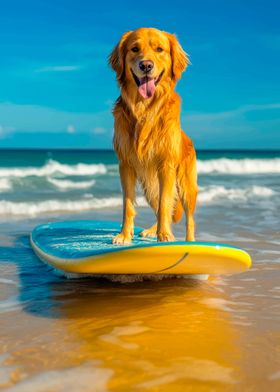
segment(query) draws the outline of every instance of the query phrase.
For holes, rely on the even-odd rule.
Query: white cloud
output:
[[[92,129],[92,133],[96,135],[105,134],[107,131],[107,129],[103,127],[95,127]]]
[[[67,127],[67,133],[71,134],[75,133],[76,129],[75,128],[72,124],[69,124]]]
[[[0,138],[2,138],[15,131],[15,128],[14,127],[2,125],[0,123]]]
[[[40,72],[38,73],[47,72],[68,72],[80,70],[81,66],[73,65],[58,65],[56,66],[47,66],[40,68],[36,69],[35,72]]]
[[[188,119],[200,121],[199,120],[205,121],[205,120],[209,121],[214,120],[222,120],[230,118],[235,118],[239,116],[249,112],[267,110],[280,109],[280,103],[274,103],[272,104],[259,104],[245,105],[236,109],[220,112],[208,112],[204,113],[198,112],[191,112],[188,114],[184,113],[183,120],[188,120]]]
[[[245,105],[233,110],[217,112],[182,112],[182,129],[194,140],[196,148],[249,148],[253,147],[266,148],[280,148],[279,132],[280,128],[280,119],[274,113],[270,115],[267,111],[280,109],[280,102],[260,105]],[[9,139],[12,135],[23,134],[35,134],[36,138],[40,139],[40,133],[57,133],[74,134],[78,137],[83,135],[101,146],[111,144],[113,124],[113,117],[109,108],[96,113],[78,112],[69,112],[42,106],[30,105],[20,105],[8,102],[0,103],[0,135],[1,141]]]
[[[9,127],[4,127],[4,125],[0,128],[0,132],[7,132],[7,128],[11,132],[16,129],[16,133],[34,133],[47,132],[52,133],[59,132],[76,133],[74,134],[82,133],[92,135],[94,129],[96,135],[106,135],[106,137],[110,137],[108,130],[113,129],[113,117],[109,109],[95,113],[79,112],[69,112],[55,109],[43,106],[29,105],[20,105],[8,102],[0,103],[0,123],[12,125]]]
[[[232,148],[250,148],[253,146],[267,148],[268,146],[276,148],[280,148],[280,140],[278,134],[280,127],[280,122],[279,118],[270,117],[266,115],[257,116],[253,115],[248,118],[249,113],[271,110],[280,110],[280,103],[272,103],[270,104],[259,104],[245,105],[233,110],[218,112],[195,112],[183,113],[182,118],[182,126],[184,131],[194,140],[197,147],[200,148]]]

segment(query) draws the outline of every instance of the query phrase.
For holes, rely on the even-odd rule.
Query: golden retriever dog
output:
[[[157,223],[140,234],[145,237],[156,236],[158,241],[173,241],[174,237],[171,229],[171,222],[177,223],[185,211],[186,219],[186,241],[195,241],[195,230],[194,213],[196,204],[197,190],[196,156],[192,141],[181,129],[180,122],[180,97],[174,90],[177,82],[188,65],[188,58],[177,40],[176,36],[153,28],[141,28],[124,33],[119,42],[110,55],[109,62],[116,74],[121,93],[115,104],[113,112],[115,123],[113,144],[119,160],[119,168],[123,194],[123,219],[122,230],[112,241],[116,244],[129,244],[133,236],[135,211],[134,207],[136,182],[140,182],[147,200],[157,216]]]

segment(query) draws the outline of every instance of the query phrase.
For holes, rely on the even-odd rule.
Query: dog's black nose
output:
[[[139,67],[141,71],[146,73],[150,72],[153,68],[154,67],[154,63],[152,61],[148,60],[143,60],[145,61],[140,61],[139,63]]]

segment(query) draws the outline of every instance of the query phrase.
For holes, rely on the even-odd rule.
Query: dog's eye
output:
[[[158,52],[162,52],[164,50],[160,47],[157,47],[156,50]]]
[[[137,52],[139,52],[139,48],[136,46],[131,49],[131,50],[136,53]]]

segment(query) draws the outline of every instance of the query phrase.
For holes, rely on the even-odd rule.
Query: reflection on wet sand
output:
[[[0,340],[0,390],[19,392],[32,391],[41,392],[81,391],[85,392],[114,391],[237,391],[244,390],[261,391],[267,388],[271,391],[279,390],[279,352],[277,346],[279,339],[279,283],[277,279],[277,265],[272,263],[256,263],[250,272],[232,277],[210,279],[206,281],[196,281],[188,279],[175,279],[129,283],[125,284],[98,279],[65,279],[54,274],[52,269],[41,263],[32,253],[26,236],[16,235],[10,246],[1,247],[0,259],[3,273],[0,281],[1,313],[6,315],[1,319]]]
[[[108,389],[113,391],[136,390],[156,390],[159,385],[162,391],[178,391],[188,387],[192,388],[196,386],[202,388],[212,387],[224,389],[238,382],[240,370],[237,365],[238,351],[236,343],[236,333],[230,324],[230,317],[225,309],[208,306],[206,299],[211,295],[211,285],[189,280],[149,282],[127,286],[115,285],[109,290],[108,283],[104,286],[93,288],[88,292],[81,293],[80,297],[70,294],[61,309],[61,317],[70,320],[67,324],[67,331],[75,341],[79,340],[81,344],[79,354],[88,359],[101,360],[102,368],[111,369],[113,373],[108,384]],[[219,304],[223,299],[216,294],[212,300]]]
[[[84,391],[93,390],[83,385],[95,385],[94,391],[103,390],[115,391],[134,390],[155,391],[159,386],[161,391],[174,391],[196,387],[207,390],[209,386],[224,390],[238,382],[240,370],[237,366],[239,353],[236,343],[236,331],[232,328],[228,311],[207,303],[209,296],[219,305],[223,299],[222,293],[217,292],[210,282],[203,282],[186,279],[180,279],[128,284],[114,283],[103,280],[85,279],[77,279],[70,281],[55,277],[53,281],[37,286],[32,272],[21,271],[22,281],[19,285],[22,310],[10,313],[6,319],[6,327],[21,324],[22,336],[18,336],[17,329],[10,328],[6,349],[13,354],[2,362],[7,367],[13,367],[12,377],[6,385],[16,384],[7,389],[11,391],[39,390],[38,391],[61,390],[72,383]],[[32,276],[33,284],[28,291],[29,277]],[[32,331],[27,327],[32,318]]]

